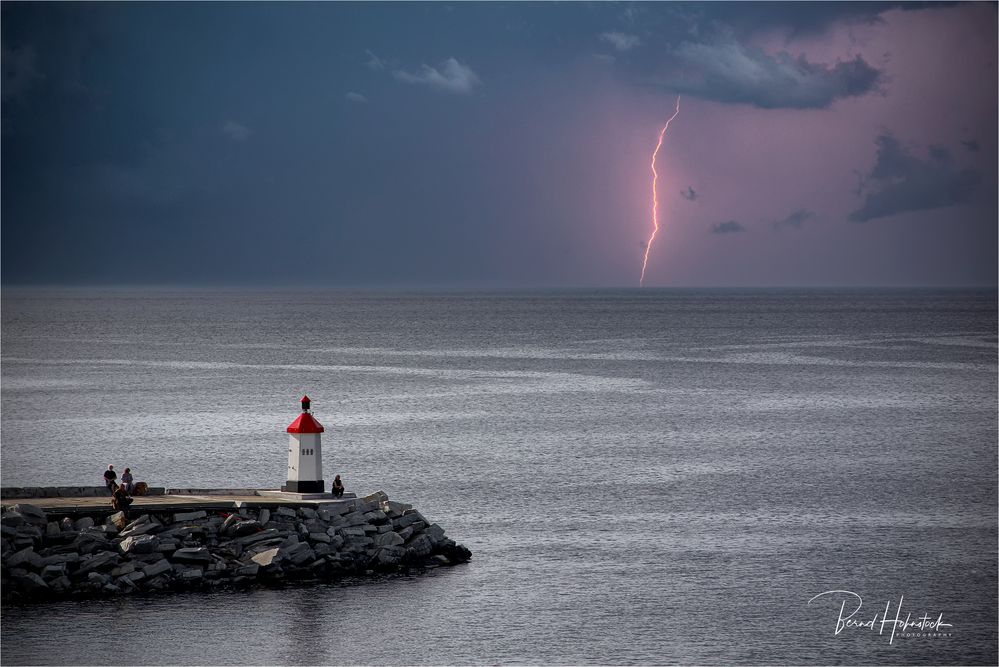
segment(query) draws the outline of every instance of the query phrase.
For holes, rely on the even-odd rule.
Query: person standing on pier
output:
[[[105,484],[109,492],[113,494],[115,490],[116,485],[117,473],[113,470],[113,465],[109,465],[103,476],[105,481]]]

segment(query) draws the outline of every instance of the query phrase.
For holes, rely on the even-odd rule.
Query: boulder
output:
[[[336,533],[345,537],[364,537],[366,533],[363,528],[359,527],[350,527],[346,528],[337,529]]]
[[[28,522],[43,526],[47,523],[47,517],[44,511],[40,508],[31,504],[21,503],[14,505],[13,510],[21,515]]]
[[[429,538],[425,535],[421,534],[413,538],[406,544],[407,550],[407,555],[418,558],[423,558],[429,555],[433,549],[433,545]]]
[[[347,526],[356,526],[365,524],[367,521],[363,512],[356,511],[345,515],[342,517]]]
[[[272,528],[270,529],[265,529],[254,534],[239,538],[239,542],[245,547],[254,543],[273,538],[287,536],[287,533]]]
[[[276,516],[293,518],[297,517],[297,513],[293,509],[283,506],[279,506],[274,513]]]
[[[80,559],[80,555],[74,551],[64,553],[56,553],[42,558],[40,564],[42,567],[46,567],[50,565],[64,563],[77,563]]]
[[[18,590],[28,593],[32,593],[49,590],[48,584],[36,573],[32,572],[22,574],[11,574],[11,581]]]
[[[235,535],[240,537],[257,533],[261,531],[262,527],[259,521],[250,519],[250,520],[240,521],[236,523],[233,529]]]
[[[171,564],[164,558],[141,569],[147,579],[151,579],[172,570]]]
[[[59,523],[54,521],[49,521],[46,526],[45,537],[48,539],[54,538],[60,536],[62,531]]]
[[[127,524],[127,520],[124,513],[120,511],[113,514],[109,517],[108,521],[113,525],[119,530],[123,530]]]
[[[69,590],[71,586],[71,580],[66,576],[62,576],[52,581],[48,582],[50,589],[56,592],[64,592]]]
[[[207,513],[203,510],[189,512],[177,513],[173,514],[173,522],[176,523],[187,521],[191,521],[208,517]]]
[[[389,546],[398,546],[404,544],[404,540],[398,533],[392,532],[388,532],[386,533],[378,534],[373,538],[375,545],[388,547]]]
[[[90,572],[87,577],[87,582],[97,587],[101,587],[109,583],[110,583],[110,576],[96,572]]]
[[[419,511],[413,510],[392,521],[395,528],[404,528],[417,522],[418,521],[426,521]]]
[[[146,576],[143,571],[139,570],[133,571],[120,577],[119,581],[128,581],[134,584],[144,580]]]
[[[377,503],[388,502],[389,499],[387,495],[384,491],[380,490],[364,497],[360,500],[366,503]]]
[[[123,538],[129,538],[127,537],[142,535],[156,531],[160,527],[158,524],[151,522],[146,522],[141,524],[128,527],[124,530],[120,532],[119,536]]]
[[[133,528],[144,523],[150,522],[152,520],[148,514],[143,514],[138,517],[127,524],[124,529],[128,529]]]
[[[185,570],[179,574],[179,578],[183,581],[192,581],[199,580],[203,578],[203,571],[199,568],[191,568]]]
[[[258,521],[261,527],[266,525],[270,519],[270,510],[266,508],[262,508],[259,513]]]
[[[388,520],[389,517],[383,512],[380,510],[371,510],[373,511],[365,512],[364,516],[367,522],[376,524],[383,523]]]
[[[328,544],[331,542],[331,537],[324,532],[314,532],[308,534],[308,540],[314,542],[318,542]]]
[[[444,529],[437,524],[431,524],[423,533],[428,536],[433,544],[435,545],[443,540],[445,534]]]
[[[18,512],[12,510],[4,513],[0,518],[0,524],[14,528],[26,522],[26,518]]]
[[[5,565],[9,568],[22,567],[29,566],[35,569],[41,569],[42,565],[42,558],[39,554],[35,552],[33,547],[29,546],[13,553],[7,559]]]
[[[244,519],[240,514],[231,514],[225,519],[220,528],[220,531],[225,534],[232,534],[233,530],[232,527],[237,523]]]
[[[252,577],[257,575],[260,566],[256,562],[238,567],[235,571],[235,576],[248,576]]]
[[[391,546],[382,548],[377,551],[375,556],[377,564],[383,566],[395,566],[399,564],[405,552],[404,548]]]
[[[257,554],[250,559],[259,566],[266,567],[281,561],[280,548],[272,548]]]
[[[115,552],[105,551],[95,554],[86,560],[81,562],[79,569],[77,570],[77,574],[84,574],[101,569],[110,569],[117,565],[120,561],[119,557]]]
[[[41,576],[46,580],[54,579],[67,574],[67,564],[64,562],[44,566],[41,572]]]
[[[86,516],[79,519],[74,522],[74,530],[78,531],[82,531],[95,525],[94,518]]]
[[[299,516],[305,519],[316,519],[318,515],[317,514],[316,510],[312,509],[313,508],[303,506],[303,507],[298,508],[298,512]]]
[[[137,535],[128,537],[120,542],[119,547],[122,553],[147,554],[155,551],[159,543],[159,538],[152,535]]]
[[[130,561],[126,561],[111,570],[110,574],[114,579],[134,572],[136,568],[134,562]]]
[[[182,548],[175,551],[172,556],[172,560],[180,562],[203,563],[208,563],[212,561],[212,556],[207,547],[199,547],[197,548]]]

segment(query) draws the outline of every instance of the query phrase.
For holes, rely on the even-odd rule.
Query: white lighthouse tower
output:
[[[313,416],[310,411],[311,401],[307,395],[301,398],[302,413],[286,428],[289,435],[287,483],[281,490],[285,492],[308,494],[325,492],[322,461],[321,438],[324,428]]]

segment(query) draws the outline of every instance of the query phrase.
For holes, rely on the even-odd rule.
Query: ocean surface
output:
[[[392,499],[412,503],[474,553],[471,563],[422,575],[277,590],[144,597],[2,608],[2,664],[706,664],[996,664],[997,650],[997,292],[985,291],[604,290],[481,292],[58,290],[4,288],[2,298],[2,485],[98,484],[109,462],[156,486],[276,487],[284,481],[286,433],[305,392],[323,424],[326,478],[341,473],[349,490],[364,494],[383,489]],[[891,617],[943,619],[938,632],[880,630],[886,605]],[[872,627],[836,627],[842,604],[849,616],[854,598],[847,590],[863,600],[853,620],[876,620]]]

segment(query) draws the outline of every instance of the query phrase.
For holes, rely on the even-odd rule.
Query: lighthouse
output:
[[[325,493],[325,486],[323,476],[321,438],[324,428],[311,414],[311,399],[307,395],[300,398],[302,411],[298,416],[287,428],[289,436],[287,483],[281,491],[302,494]]]

